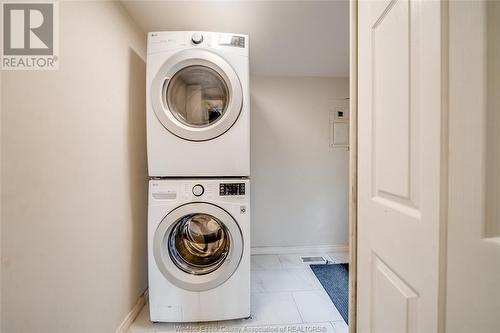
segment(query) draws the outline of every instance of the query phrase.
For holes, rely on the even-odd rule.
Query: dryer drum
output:
[[[170,80],[164,90],[164,99],[166,106],[179,122],[191,127],[205,127],[210,125],[221,119],[228,106],[229,96],[228,86],[223,77],[214,70],[206,66],[194,65],[183,68],[174,74]]]
[[[184,216],[176,222],[169,237],[168,246],[168,250],[171,257],[176,266],[185,272],[196,275],[207,274],[216,270],[225,261],[230,249],[230,236],[228,230],[220,220],[213,216],[206,214],[197,213]]]
[[[212,140],[227,132],[236,122],[243,109],[243,89],[238,75],[232,66],[222,56],[207,50],[196,49],[179,51],[167,59],[156,72],[150,88],[152,112],[156,115],[156,119],[172,134],[184,140],[201,142]]]

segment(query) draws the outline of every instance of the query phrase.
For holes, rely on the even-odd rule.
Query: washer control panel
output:
[[[236,196],[245,195],[245,183],[220,183],[219,188],[219,195],[222,196]]]

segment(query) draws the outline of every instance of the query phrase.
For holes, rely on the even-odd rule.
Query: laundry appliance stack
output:
[[[148,37],[147,64],[147,139],[149,180],[148,231],[148,260],[150,319],[155,322],[186,322],[215,321],[250,317],[250,126],[248,36],[238,34],[183,31],[179,32],[149,32]]]

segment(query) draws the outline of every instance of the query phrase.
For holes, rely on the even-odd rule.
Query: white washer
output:
[[[244,35],[221,33],[199,32],[149,32],[148,37],[147,66],[147,136],[149,175],[155,177],[249,176],[250,164],[249,70],[248,49],[248,37]]]
[[[250,234],[249,179],[164,179],[150,181],[149,187],[148,238],[148,261],[150,316],[152,322],[191,322],[224,320],[250,317]]]

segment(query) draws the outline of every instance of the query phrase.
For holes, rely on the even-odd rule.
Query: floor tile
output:
[[[291,270],[262,270],[252,271],[251,281],[252,279],[252,292],[272,292],[289,291],[310,290],[314,290],[310,277],[303,273],[303,270],[289,269]]]
[[[310,332],[347,333],[348,328],[309,266],[301,261],[299,253],[295,255],[252,255],[252,318],[248,319],[203,323],[184,323],[180,324],[168,323],[152,323],[149,319],[149,309],[147,305],[143,308],[130,328],[129,333],[149,332],[162,333],[171,333],[183,331],[196,332],[208,331],[216,333],[228,332],[223,327],[243,326],[249,328],[266,326],[278,330],[282,328],[287,332]],[[336,252],[322,256],[340,262],[346,262],[348,253]]]
[[[282,269],[282,267],[279,259],[277,255],[252,255],[251,258],[251,269],[254,270],[267,270]]]
[[[285,255],[280,255],[278,256],[280,261],[283,268],[303,268],[309,265],[307,264],[302,262],[301,258],[302,254],[283,254]]]
[[[251,293],[261,293],[267,291],[265,290],[264,281],[264,277],[262,276],[262,272],[264,271],[251,271]]]
[[[349,253],[347,252],[331,252],[333,253],[328,253],[328,255],[334,263],[348,263],[349,261]]]
[[[336,321],[331,323],[335,330],[335,333],[348,333],[349,329],[348,330],[348,325],[344,322],[346,321],[340,320],[342,321]]]
[[[296,272],[296,274],[303,276],[310,284],[313,290],[323,290],[323,287],[310,267],[306,267],[308,268],[294,269],[287,270]]]
[[[332,321],[343,320],[340,314],[325,292],[320,290],[315,290],[313,291],[307,291],[293,292],[293,296],[303,320],[303,322],[317,322]]]
[[[306,256],[318,257],[322,257],[328,261],[329,257],[326,253],[302,253],[300,254],[288,254],[278,255],[280,261],[283,268],[303,268],[307,267],[311,264],[315,264],[313,263],[304,263],[301,258],[301,257]]]
[[[252,317],[248,319],[233,320],[224,322],[219,322],[219,325],[234,326],[253,326],[268,325],[291,324],[302,323],[302,320],[293,297],[291,293],[287,292],[269,292],[265,293],[258,293],[252,294]]]

